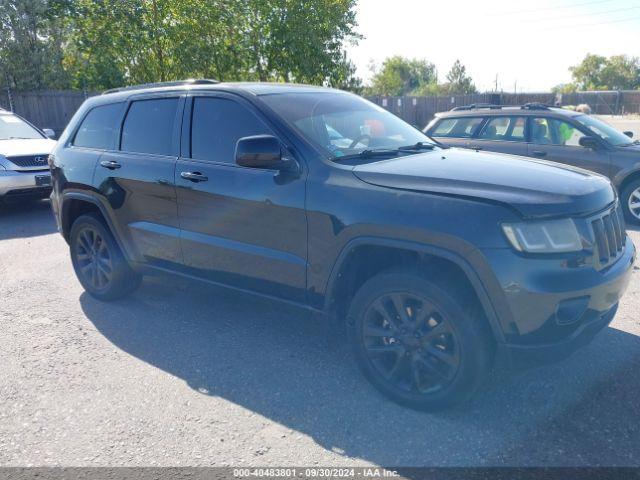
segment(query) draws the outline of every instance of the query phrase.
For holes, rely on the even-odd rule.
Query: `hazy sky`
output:
[[[358,73],[366,82],[371,76],[369,67],[371,60],[379,64],[385,57],[398,54],[410,57],[425,58],[436,64],[442,80],[457,57],[461,60],[481,91],[494,88],[495,78],[498,73],[498,88],[512,92],[517,81],[517,91],[541,91],[571,80],[568,66],[578,64],[587,53],[606,55],[621,54],[640,56],[640,0],[539,0],[533,1],[483,0],[359,0],[357,11],[358,30],[364,37],[357,46],[349,48],[349,55],[358,68]]]

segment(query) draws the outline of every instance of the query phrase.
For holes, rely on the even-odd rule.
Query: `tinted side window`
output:
[[[431,135],[437,137],[446,137],[467,138],[473,136],[476,130],[483,120],[483,117],[464,117],[460,118],[448,118],[444,119],[436,126]]]
[[[567,122],[550,118],[535,118],[532,123],[532,142],[538,144],[548,144],[564,146],[579,146],[579,140],[586,135]]]
[[[486,140],[503,141],[525,141],[525,117],[494,117],[489,120],[482,130],[478,137],[478,138]]]
[[[130,107],[123,126],[121,145],[121,150],[129,152],[144,153],[164,155],[172,155],[172,141],[174,124],[178,102],[178,98],[164,98],[158,99],[134,101]]]
[[[120,112],[122,107],[122,103],[115,103],[96,107],[91,110],[85,117],[75,135],[73,142],[74,146],[99,149],[109,149],[113,147],[114,137],[118,129],[120,117]]]
[[[264,134],[272,134],[268,127],[255,115],[242,105],[232,100],[217,98],[200,97],[194,99],[192,118],[191,145],[191,158],[214,161],[218,162],[235,163],[235,147],[238,139],[248,136]]]

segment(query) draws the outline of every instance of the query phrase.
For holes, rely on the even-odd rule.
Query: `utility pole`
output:
[[[496,72],[495,82],[495,86],[494,90],[497,94],[498,90],[498,75]]]
[[[12,112],[14,111],[12,95],[9,81],[9,77],[8,73],[6,74],[5,75],[6,81],[6,85],[7,97],[10,111]]]

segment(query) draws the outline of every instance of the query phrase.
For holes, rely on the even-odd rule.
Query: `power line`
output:
[[[597,0],[595,1],[585,2],[574,4],[540,8],[524,10],[519,10],[504,12],[500,12],[495,14],[495,16],[514,15],[526,13],[532,13],[544,11],[572,8],[584,6],[600,4],[613,2],[615,0]]]
[[[556,26],[547,28],[540,29],[540,31],[553,30],[573,28],[592,27],[609,24],[619,23],[631,21],[640,20],[640,17],[634,17],[630,18],[619,19],[610,21],[605,21],[594,23],[588,24],[584,24]]]
[[[530,23],[534,23],[548,21],[586,17],[597,16],[621,12],[633,10],[640,8],[640,6],[631,7],[611,10],[589,13],[566,15],[555,17],[540,18],[534,19],[529,19],[523,20],[523,22]]]

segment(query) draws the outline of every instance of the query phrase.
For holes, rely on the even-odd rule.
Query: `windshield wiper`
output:
[[[415,144],[411,145],[398,147],[398,150],[403,151],[407,151],[428,150],[433,150],[436,146],[435,144],[428,142],[424,142],[420,141]]]
[[[347,155],[334,157],[334,161],[339,161],[351,159],[355,158],[359,158],[363,159],[372,158],[379,156],[383,156],[396,155],[402,151],[399,149],[379,148],[377,149],[366,149],[354,154]]]

